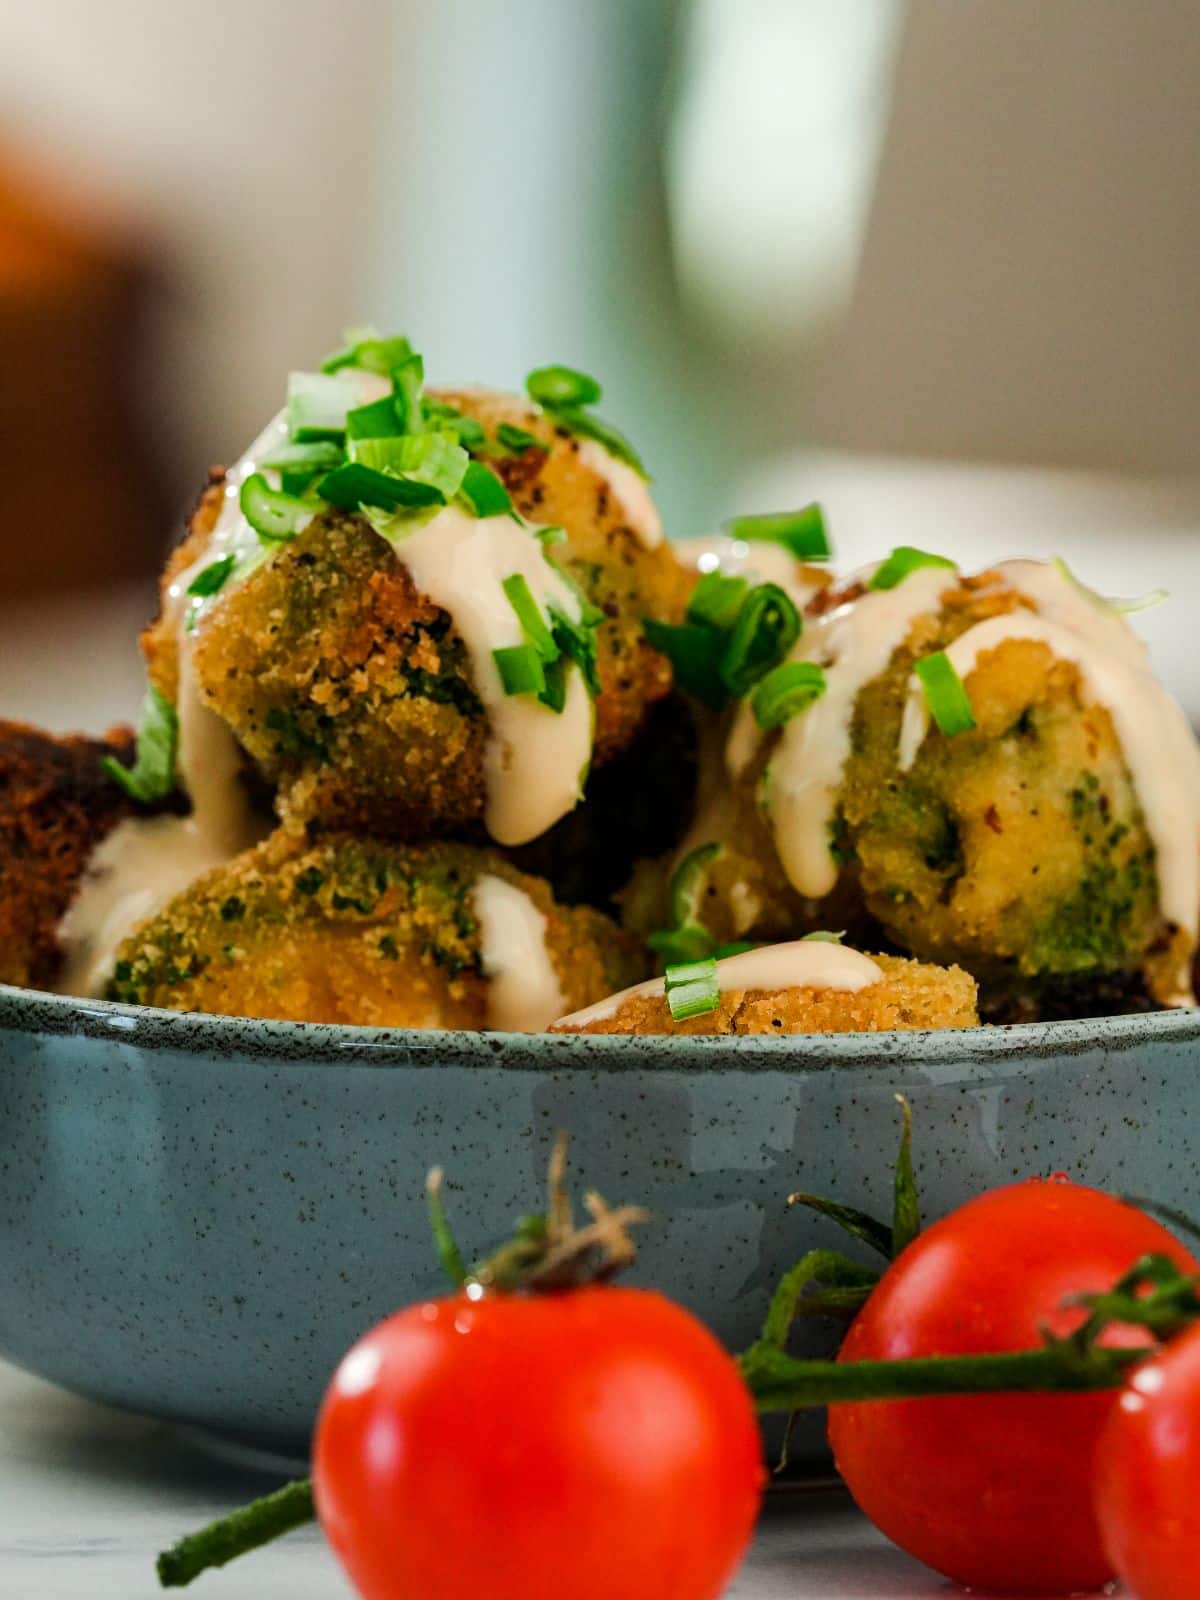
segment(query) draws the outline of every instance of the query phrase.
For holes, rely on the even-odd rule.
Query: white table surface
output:
[[[0,1595],[13,1600],[150,1600],[159,1594],[153,1561],[158,1549],[272,1485],[207,1458],[176,1431],[154,1422],[113,1412],[72,1397],[0,1363]],[[884,1544],[840,1493],[773,1492],[754,1548],[729,1594],[736,1600],[886,1600],[946,1595],[947,1586]],[[315,1529],[309,1527],[200,1580],[187,1593],[219,1600],[351,1600],[352,1592]]]

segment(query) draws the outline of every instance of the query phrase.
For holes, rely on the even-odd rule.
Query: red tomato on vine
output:
[[[1091,1479],[1094,1449],[1117,1396],[1111,1391],[1076,1394],[1011,1393],[849,1403],[831,1407],[829,1433],[837,1464],[859,1506],[884,1533],[919,1560],[965,1585],[1009,1593],[1058,1594],[1097,1587],[1113,1575],[1092,1506]],[[901,1252],[852,1323],[839,1358],[848,1361],[1022,1350],[1041,1345],[1043,1329],[1065,1336],[1086,1314],[1063,1304],[1080,1293],[1105,1291],[1147,1253],[1166,1256],[1186,1272],[1200,1271],[1200,1266],[1168,1231],[1146,1213],[1098,1191],[1063,1180],[1021,1182],[983,1195],[927,1229]],[[1100,1343],[1133,1346],[1150,1343],[1144,1328],[1108,1328]]]
[[[1105,1423],[1096,1456],[1095,1507],[1105,1551],[1114,1569],[1140,1600],[1193,1600],[1200,1588],[1200,1324],[1174,1339],[1160,1355],[1136,1369]]]
[[[657,1293],[587,1281],[590,1246],[579,1245],[585,1280],[576,1288],[538,1282],[541,1270],[603,1224],[555,1239],[553,1204],[550,1237],[530,1240],[522,1261],[519,1238],[498,1268],[450,1296],[406,1309],[378,1326],[350,1351],[332,1382],[319,1417],[314,1454],[314,1499],[325,1532],[364,1600],[518,1600],[559,1595],[584,1600],[717,1600],[750,1540],[765,1478],[753,1404],[732,1358],[693,1316]]]

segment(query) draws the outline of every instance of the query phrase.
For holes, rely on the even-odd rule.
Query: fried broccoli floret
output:
[[[1108,711],[1085,693],[1079,667],[1036,638],[1009,638],[979,657],[966,684],[976,726],[948,737],[931,732],[907,767],[900,760],[901,727],[917,660],[943,650],[978,623],[1033,607],[1003,572],[972,578],[949,578],[938,603],[916,618],[884,669],[862,687],[854,700],[848,751],[827,841],[838,879],[829,896],[806,901],[789,884],[779,862],[768,778],[781,735],[766,735],[747,767],[731,779],[718,755],[713,835],[721,844],[706,872],[711,903],[705,919],[721,938],[790,937],[816,926],[850,928],[860,942],[873,926],[886,945],[928,961],[961,964],[979,981],[986,1015],[1057,1015],[1068,1002],[1080,1015],[1168,1002],[1190,952],[1186,933],[1165,923],[1161,908],[1155,853],[1122,745]],[[821,596],[817,608],[854,607],[866,591],[860,584]]]
[[[312,845],[281,829],[262,845],[204,877],[136,931],[119,950],[109,995],[124,1002],[227,1015],[396,1027],[488,1027],[490,974],[485,973],[475,892],[482,877],[497,878],[525,894],[545,921],[545,946],[567,1004],[586,1004],[645,971],[640,944],[597,911],[559,907],[545,884],[516,871],[497,852],[450,844],[407,846],[344,835],[326,835]]]
[[[398,551],[363,515],[327,509],[205,610],[191,644],[202,699],[226,723],[278,796],[279,812],[294,826],[348,829],[408,840],[461,833],[485,815],[488,718],[473,681],[471,662],[451,616],[416,587]],[[652,706],[671,686],[670,665],[645,642],[642,618],[680,615],[689,580],[666,543],[647,549],[628,526],[600,471],[579,459],[579,441],[513,397],[473,392],[429,399],[479,417],[488,433],[476,452],[506,483],[517,511],[531,520],[562,527],[567,538],[550,552],[600,616],[595,636],[598,681],[592,768],[598,768],[631,745]],[[178,693],[178,637],[174,611],[164,603],[163,614],[143,637],[152,683],[170,700]],[[183,544],[168,566],[163,589],[203,558],[221,508],[221,476],[214,473]],[[496,432],[505,419],[543,444],[497,453]]]

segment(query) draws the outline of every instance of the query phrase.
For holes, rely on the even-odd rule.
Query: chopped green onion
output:
[[[505,693],[509,695],[532,694],[540,696],[546,689],[546,678],[542,658],[534,645],[525,644],[517,646],[494,649],[493,655]]]
[[[361,396],[360,385],[348,376],[293,372],[289,378],[286,418],[292,440],[299,443],[326,440],[341,441],[345,433],[347,412],[357,406]]]
[[[371,403],[356,407],[346,414],[346,435],[348,440],[357,441],[393,437],[404,433],[393,397],[389,395]]]
[[[303,443],[284,444],[258,463],[259,468],[283,471],[308,471],[313,473],[332,470],[343,462],[346,454],[339,444],[325,440]]]
[[[916,661],[913,669],[921,682],[930,714],[941,732],[947,736],[954,736],[975,728],[976,722],[969,699],[962,681],[945,651],[938,651]]]
[[[501,446],[512,453],[522,453],[531,447],[547,452],[550,446],[529,431],[508,422],[503,421],[497,426],[496,435]]]
[[[692,962],[670,965],[666,968],[664,979],[665,996],[673,1019],[679,1021],[715,1011],[719,1004],[719,984],[715,959],[711,956]]]
[[[387,377],[413,353],[409,339],[402,336],[381,337],[371,328],[352,329],[347,335],[344,347],[326,358],[321,365],[322,373],[330,374],[347,367],[355,367]]]
[[[423,358],[417,354],[411,354],[392,371],[393,390],[392,401],[399,420],[401,433],[416,434],[424,431],[425,419],[421,395],[424,379]]]
[[[724,525],[724,531],[734,539],[750,542],[770,542],[782,544],[800,561],[817,561],[828,559],[832,553],[821,507],[816,503],[795,512],[745,516],[729,520]]]
[[[774,584],[760,584],[749,592],[728,635],[718,668],[720,679],[732,696],[741,697],[786,656],[800,635],[802,624],[800,614],[792,600],[782,588]]]
[[[538,697],[540,701],[555,713],[561,713],[565,705],[567,686],[567,662],[560,656],[556,655],[554,659],[544,662],[545,688]]]
[[[692,623],[676,624],[666,623],[654,618],[644,618],[643,631],[649,643],[670,661],[677,686],[711,709],[720,710],[728,701],[728,690],[721,677],[719,667],[726,640],[721,634],[706,626]]]
[[[436,487],[413,479],[375,470],[359,462],[348,462],[321,480],[316,490],[323,499],[351,512],[361,506],[377,507],[387,511],[422,508],[444,503],[444,496]]]
[[[686,924],[676,928],[658,930],[648,935],[645,941],[647,947],[661,958],[665,965],[701,960],[714,953],[714,941],[708,930],[699,924]]]
[[[591,602],[584,590],[569,570],[565,568],[549,554],[545,553],[544,558],[573,593],[579,602],[581,610],[580,624],[588,629],[594,627],[605,621],[605,613]]]
[[[151,686],[143,703],[136,745],[136,759],[133,767],[127,767],[111,757],[103,757],[100,764],[105,773],[117,783],[131,799],[140,804],[155,804],[166,798],[174,787],[176,750],[178,741],[178,719],[176,708]]]
[[[676,929],[697,921],[700,902],[710,864],[721,854],[723,847],[719,841],[713,840],[700,845],[687,853],[673,872],[668,889],[669,908],[673,924]]]
[[[243,515],[262,541],[282,542],[294,538],[303,523],[312,518],[316,509],[313,504],[285,492],[273,490],[262,473],[254,473],[245,479],[239,492],[239,504]]]
[[[706,625],[724,631],[733,627],[751,586],[746,578],[727,575],[717,571],[705,574],[699,579],[690,597],[686,615],[689,622]]]
[[[754,942],[742,940],[729,943],[721,946],[713,951],[713,958],[718,961],[722,961],[758,948]]]
[[[444,500],[449,501],[458,491],[469,464],[469,457],[454,433],[447,431],[430,432],[396,437],[351,440],[351,460],[379,472],[393,473],[415,482],[426,484],[438,490]]]
[[[533,527],[534,536],[546,547],[557,545],[567,542],[568,536],[565,528],[559,526]]]
[[[552,605],[548,608],[553,628],[555,641],[562,655],[576,664],[580,670],[586,686],[594,698],[602,691],[597,662],[597,651],[594,631],[595,623],[584,619],[577,623],[568,618],[557,608]]]
[[[948,558],[926,552],[911,546],[901,546],[893,549],[889,556],[879,565],[867,584],[867,589],[875,591],[893,589],[915,571],[924,568],[944,568],[954,570],[957,564]]]
[[[844,931],[837,931],[817,930],[803,936],[801,942],[823,942],[835,944],[841,944],[845,936]]]
[[[423,415],[426,421],[439,429],[455,432],[460,444],[469,451],[482,450],[486,444],[486,433],[481,424],[449,403],[424,395],[421,402]]]
[[[548,608],[555,642],[561,655],[574,663],[579,669],[590,694],[595,698],[601,691],[601,683],[598,670],[596,641],[594,631],[595,624],[585,620],[575,622],[551,604]]]
[[[549,409],[593,404],[601,398],[602,390],[598,382],[589,375],[562,365],[552,365],[530,372],[526,379],[526,391],[535,402]]]
[[[758,726],[765,731],[780,727],[804,710],[825,692],[826,682],[823,669],[813,662],[785,662],[768,673],[752,691],[751,706]]]
[[[544,662],[556,661],[560,653],[550,626],[546,622],[523,574],[514,573],[503,580],[501,587],[529,640],[537,649]]]
[[[206,566],[193,578],[186,591],[189,596],[207,598],[219,592],[232,573],[236,565],[237,559],[236,554],[231,553]]]
[[[588,375],[564,366],[551,366],[531,372],[526,379],[527,391],[532,399],[541,406],[553,421],[573,433],[596,440],[615,458],[627,463],[644,478],[649,476],[631,442],[615,427],[584,409],[600,399],[602,392],[600,385]]]
[[[279,471],[280,486],[284,493],[291,495],[302,495],[310,488],[315,478],[335,469],[347,458],[340,444],[325,440],[283,445],[259,463],[260,467]]]
[[[613,425],[578,407],[545,407],[552,419],[566,427],[569,431],[595,440],[613,457],[627,464],[643,478],[648,480],[649,474],[636,450],[628,438]]]
[[[512,512],[512,502],[507,490],[497,476],[488,468],[480,463],[473,461],[468,464],[461,485],[461,493],[478,517],[484,518]]]

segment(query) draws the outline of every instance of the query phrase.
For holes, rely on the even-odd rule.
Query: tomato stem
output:
[[[849,1362],[796,1359],[769,1345],[755,1345],[740,1358],[741,1370],[760,1411],[789,1411],[840,1403],[920,1397],[1026,1391],[1047,1392],[1096,1390],[1119,1386],[1128,1368],[1153,1353],[1152,1347],[1116,1349],[1078,1346],[1067,1339],[1032,1350],[991,1354]]]
[[[184,1538],[157,1558],[157,1574],[162,1588],[187,1586],[204,1571],[225,1565],[239,1556],[270,1542],[281,1535],[314,1520],[315,1510],[311,1478],[291,1482],[280,1489],[243,1507]]]

